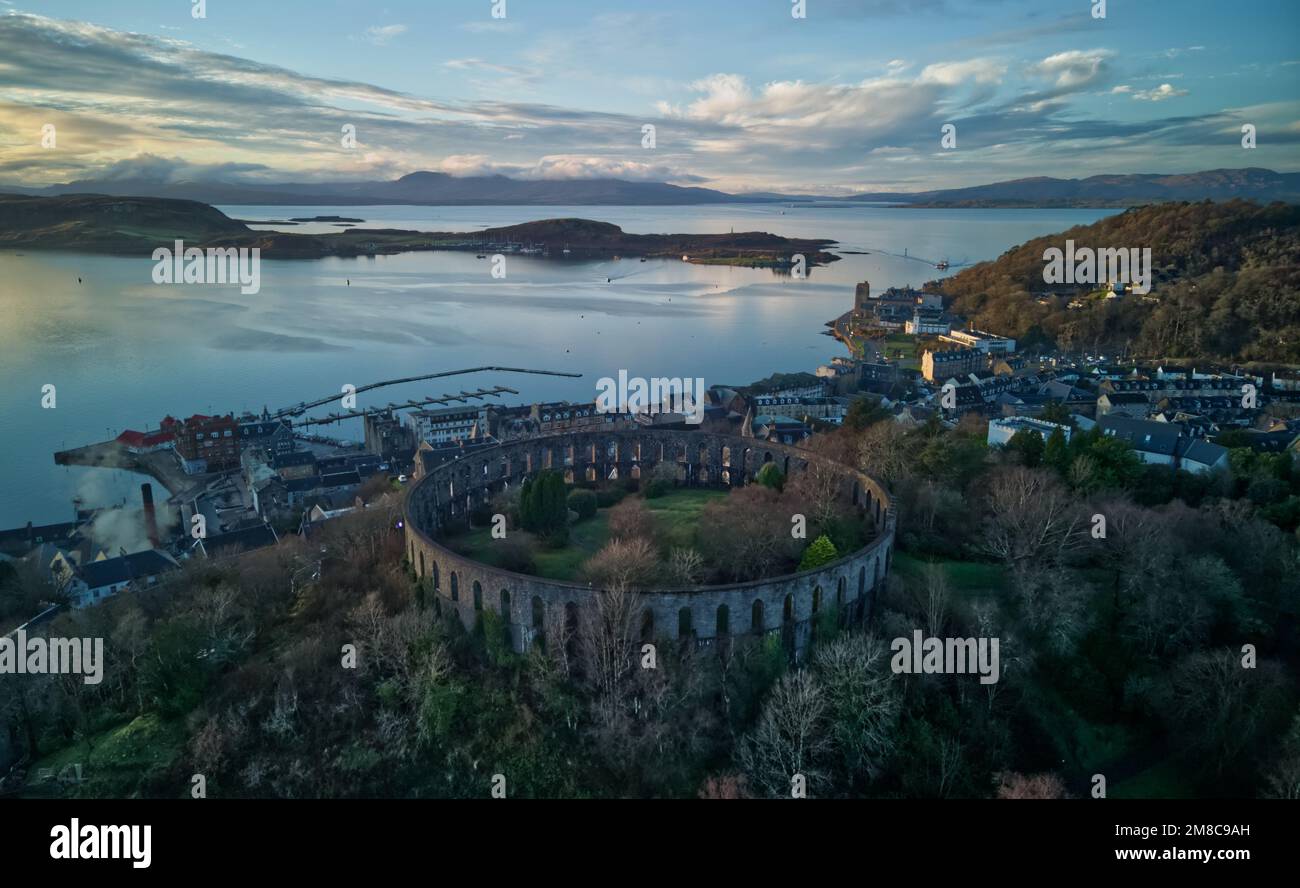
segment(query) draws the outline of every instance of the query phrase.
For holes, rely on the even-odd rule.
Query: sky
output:
[[[0,0],[0,184],[33,185],[140,176],[163,180],[288,181],[389,179],[419,170],[538,179],[610,177],[745,191],[839,194],[957,187],[1030,176],[1189,172],[1222,167],[1300,170],[1300,0],[1108,0],[1103,18],[1093,14],[1102,0],[803,0],[803,18],[797,0],[201,0],[168,0]],[[1257,148],[1242,147],[1244,124],[1255,126]],[[944,124],[955,126],[955,148],[942,144]],[[344,146],[343,127],[355,127],[355,146]]]

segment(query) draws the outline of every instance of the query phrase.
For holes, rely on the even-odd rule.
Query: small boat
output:
[[[481,259],[487,258],[485,254],[477,254],[476,258]]]
[[[939,270],[946,270],[949,268],[949,264],[945,259],[936,264],[936,268]]]

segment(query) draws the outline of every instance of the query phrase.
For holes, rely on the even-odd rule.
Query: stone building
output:
[[[841,491],[874,530],[868,545],[818,569],[745,583],[641,592],[643,639],[692,640],[706,646],[734,636],[760,636],[779,632],[800,657],[822,612],[832,607],[844,622],[864,619],[887,576],[895,534],[896,515],[886,490],[864,474],[799,448],[732,436],[690,431],[643,430],[575,432],[502,443],[434,467],[408,494],[404,519],[407,555],[418,578],[425,583],[439,612],[452,612],[472,629],[485,611],[493,611],[508,632],[514,651],[523,652],[545,639],[549,626],[576,624],[582,611],[593,607],[602,591],[585,584],[555,581],[496,568],[457,553],[436,541],[442,526],[489,502],[495,494],[546,468],[563,471],[568,479],[638,478],[663,462],[675,466],[679,485],[737,487],[750,483],[764,463],[776,463],[786,474],[805,470],[814,463],[840,477]]]

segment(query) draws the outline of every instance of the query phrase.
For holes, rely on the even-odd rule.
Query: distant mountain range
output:
[[[93,194],[181,199],[220,205],[669,205],[792,202],[880,203],[913,207],[1122,207],[1171,201],[1248,199],[1300,203],[1300,173],[1279,173],[1258,167],[1171,175],[1155,174],[1101,175],[1082,179],[1028,178],[971,187],[920,192],[878,192],[835,198],[767,192],[735,194],[705,188],[613,179],[519,180],[503,176],[455,177],[439,172],[415,172],[392,181],[377,181],[256,184],[209,181],[164,182],[145,178],[91,179],[40,188],[1,187],[0,191],[42,196]]]
[[[1265,202],[1277,200],[1300,204],[1300,173],[1280,173],[1260,168],[1213,170],[1187,174],[1147,174],[1101,175],[1080,179],[1035,177],[964,188],[915,193],[877,193],[854,195],[852,201],[898,203],[910,206],[969,207],[1127,207],[1142,204],[1209,199],[1219,201],[1241,198]]]
[[[161,182],[142,178],[103,180],[84,180],[38,189],[0,189],[43,196],[89,193],[123,196],[171,198],[221,205],[665,205],[709,204],[772,199],[737,196],[714,190],[652,182],[636,182],[613,179],[519,180],[503,176],[455,177],[439,172],[415,172],[392,181],[378,181],[257,184],[204,181]]]

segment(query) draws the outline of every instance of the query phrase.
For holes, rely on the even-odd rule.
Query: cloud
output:
[[[1284,128],[1300,117],[1294,107],[1268,109],[1248,118],[1233,110],[1162,115],[1163,100],[1187,94],[1110,48],[1028,53],[1037,40],[958,55],[962,42],[938,44],[929,57],[859,62],[854,69],[871,75],[851,80],[760,78],[729,70],[645,73],[627,65],[631,45],[680,39],[671,21],[658,16],[598,16],[580,28],[543,30],[532,45],[505,55],[464,55],[435,62],[464,76],[449,79],[491,98],[437,98],[350,79],[315,76],[254,59],[207,50],[181,40],[20,13],[0,16],[0,176],[15,184],[51,184],[98,177],[265,182],[391,178],[424,168],[460,176],[501,174],[536,179],[615,177],[639,181],[705,182],[727,190],[782,190],[818,179],[830,190],[891,180],[896,191],[1069,171],[1079,175],[1136,168],[1192,169],[1234,163],[1222,133],[1246,121],[1293,139]],[[591,82],[605,70],[604,92],[624,95],[619,112],[566,101],[562,85]],[[1121,121],[1097,116],[1105,95],[1133,95]],[[956,123],[962,150],[939,155],[939,125]],[[49,121],[59,128],[58,152],[43,151],[31,135]],[[844,4],[841,13],[894,15],[904,4]],[[1291,167],[1277,138],[1260,149],[1259,164]],[[527,101],[528,91],[513,88],[535,76],[550,102]],[[357,150],[343,149],[339,130],[348,123],[356,127]],[[655,150],[640,147],[645,122],[658,127]],[[941,4],[919,4],[915,9],[937,11]]]
[[[1030,68],[1030,73],[1055,79],[1054,87],[1059,90],[1076,90],[1084,88],[1096,82],[1107,73],[1108,60],[1116,54],[1112,50],[1102,49],[1091,50],[1070,50],[1051,55]]]
[[[1189,91],[1176,89],[1170,83],[1163,83],[1159,87],[1149,90],[1140,90],[1133,92],[1132,96],[1134,100],[1138,100],[1156,102],[1187,95]]]
[[[394,38],[407,32],[408,28],[404,23],[382,26],[372,26],[366,29],[365,38],[368,42],[378,46],[386,45]]]
[[[921,73],[919,83],[934,83],[946,86],[955,86],[970,82],[977,83],[999,83],[1006,71],[1005,65],[989,59],[973,59],[968,61],[939,63],[928,65]]]
[[[443,63],[444,67],[456,70],[480,70],[515,76],[535,76],[536,72],[521,67],[498,64],[477,58],[450,59]]]

